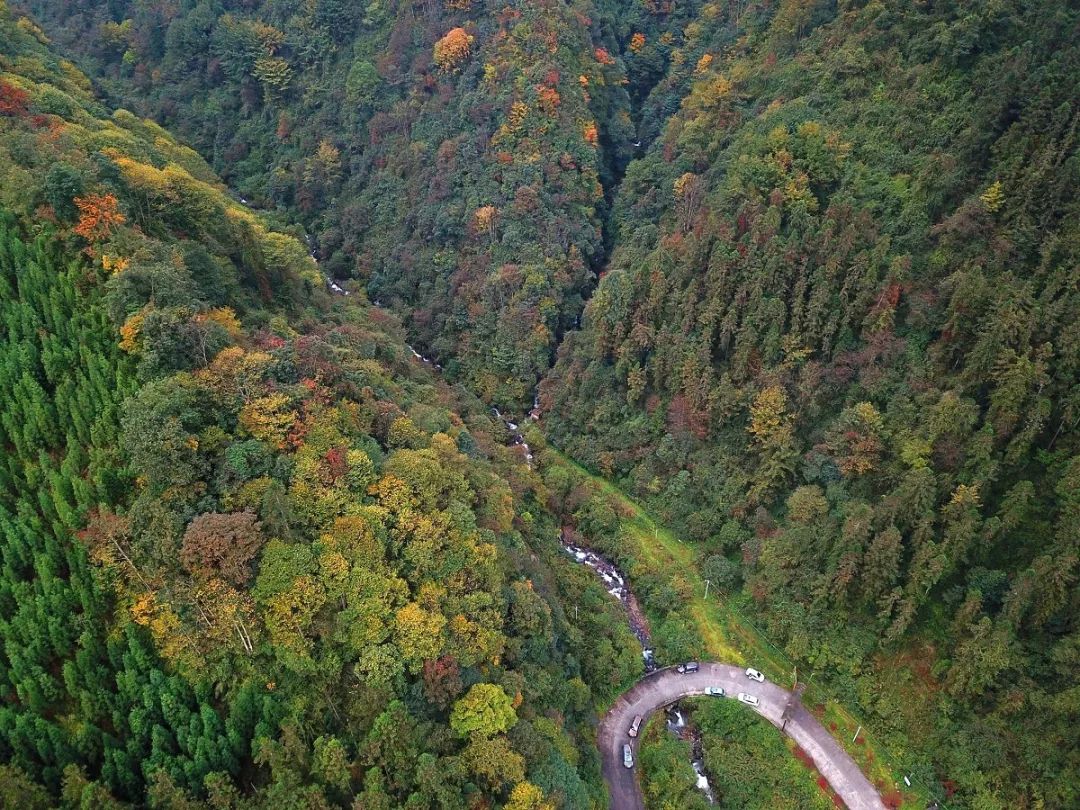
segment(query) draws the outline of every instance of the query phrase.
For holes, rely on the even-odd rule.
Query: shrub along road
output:
[[[851,810],[884,810],[885,806],[873,785],[841,746],[805,707],[796,701],[784,725],[783,714],[791,693],[771,682],[757,683],[747,678],[744,670],[734,666],[716,663],[702,663],[697,673],[679,674],[674,667],[659,670],[644,677],[619,698],[600,722],[597,741],[602,760],[602,772],[610,793],[610,807],[614,810],[644,810],[644,801],[636,778],[637,739],[628,738],[627,731],[636,715],[647,717],[653,712],[682,698],[703,694],[707,686],[721,686],[732,700],[741,691],[759,697],[760,703],[754,710],[778,727],[806,752],[825,779]],[[629,769],[623,766],[623,744],[628,742],[634,746],[635,768]]]

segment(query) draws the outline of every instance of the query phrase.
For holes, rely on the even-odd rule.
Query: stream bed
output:
[[[705,796],[711,805],[715,803],[715,798],[704,767],[703,744],[700,730],[684,712],[680,704],[676,703],[666,709],[666,726],[669,733],[678,738],[691,744],[691,763],[697,778],[696,786]]]
[[[621,602],[627,615],[628,622],[631,630],[642,646],[646,673],[654,671],[657,667],[651,643],[649,626],[646,618],[635,596],[629,587],[625,577],[614,564],[592,550],[578,546],[569,541],[564,531],[560,535],[560,543],[565,551],[579,563],[592,569],[603,582],[609,593]]]
[[[534,457],[529,446],[524,437],[519,425],[511,419],[503,415],[498,409],[493,407],[492,412],[495,417],[502,422],[511,435],[512,445],[521,449],[526,463],[531,469],[533,463]]]
[[[609,594],[618,599],[623,606],[631,630],[642,645],[645,670],[648,674],[658,668],[651,642],[650,632],[647,620],[626,578],[614,564],[595,551],[573,544],[562,531],[559,538],[562,548],[579,563],[592,569],[603,582]],[[666,726],[669,733],[690,743],[692,752],[691,764],[697,777],[696,786],[711,804],[715,803],[715,798],[704,768],[703,749],[700,730],[690,722],[679,703],[674,703],[666,709]]]

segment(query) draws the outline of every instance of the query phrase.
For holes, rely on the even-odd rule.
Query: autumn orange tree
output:
[[[4,81],[0,81],[0,115],[6,115],[20,117],[26,115],[28,111],[29,93],[23,89]]]
[[[74,232],[90,243],[97,243],[110,237],[116,227],[124,223],[126,219],[119,209],[119,201],[115,194],[108,193],[104,194],[91,194],[75,197],[73,201],[77,208],[79,217]]]
[[[434,44],[433,57],[437,66],[445,71],[452,71],[461,66],[470,54],[474,37],[466,32],[464,28],[456,27],[449,31]]]

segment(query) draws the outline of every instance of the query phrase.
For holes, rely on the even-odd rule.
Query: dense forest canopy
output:
[[[982,807],[1076,804],[1078,622],[1080,354],[1080,209],[1077,196],[1080,79],[1079,16],[1059,4],[782,4],[767,27],[703,66],[649,154],[631,164],[616,199],[612,264],[542,390],[548,431],[574,455],[623,482],[700,546],[712,579],[746,592],[774,635],[798,658],[841,677],[852,699],[897,732],[898,745],[923,747],[963,801]]]
[[[629,632],[598,586],[538,542],[556,532],[539,479],[520,463],[478,401],[439,382],[413,360],[396,319],[361,299],[330,296],[303,243],[229,198],[207,164],[161,129],[120,109],[108,116],[75,66],[51,54],[37,25],[0,7],[0,318],[3,322],[0,531],[0,692],[0,795],[5,806],[44,807],[185,807],[594,807],[603,796],[589,727],[594,701],[642,669]],[[597,608],[570,621],[562,597]]]
[[[658,132],[658,122],[675,109],[688,75],[668,77],[664,93],[648,92],[676,62],[684,67],[681,44],[698,36],[685,26],[720,15],[718,4],[615,0],[485,2],[397,0],[373,3],[263,1],[255,2],[101,3],[76,1],[28,3],[63,46],[76,50],[118,103],[155,118],[192,143],[238,191],[260,207],[276,208],[314,231],[323,265],[334,277],[363,279],[371,298],[400,310],[414,340],[486,400],[519,407],[532,400],[532,388],[553,361],[557,343],[578,318],[611,246],[606,229],[613,194],[628,162]],[[723,17],[726,23],[713,48],[735,35],[741,24]]]
[[[298,803],[376,807],[588,807],[604,802],[590,730],[595,708],[641,671],[634,643],[601,589],[551,556],[559,523],[618,558],[618,518],[553,468],[533,473],[504,448],[486,406],[526,410],[537,386],[546,440],[629,492],[693,547],[698,571],[872,724],[950,807],[1071,807],[1080,803],[1080,587],[1080,11],[1062,0],[944,2],[885,0],[374,0],[24,1],[31,18],[0,10],[0,195],[4,478],[0,750],[10,791],[31,779],[74,801],[137,800],[149,789],[162,806]],[[687,623],[660,624],[660,651],[697,650]],[[411,363],[406,338],[445,367],[439,382]],[[679,589],[644,581],[647,606],[674,600]],[[675,745],[658,745],[652,783],[662,784]],[[322,272],[355,290],[348,302],[327,297]],[[720,751],[724,722],[715,717],[705,751]]]
[[[364,279],[372,299],[404,308],[417,340],[482,395],[509,404],[531,400],[531,387],[551,362],[557,337],[573,324],[602,252],[601,215],[604,201],[602,137],[624,154],[630,119],[609,109],[608,85],[621,89],[614,59],[592,46],[588,3],[555,2],[496,4],[285,2],[253,3],[105,4],[40,4],[34,11],[63,23],[69,37],[91,36],[89,55],[122,102],[156,117],[195,144],[239,191],[258,205],[285,210],[317,231],[319,252],[329,273]]]

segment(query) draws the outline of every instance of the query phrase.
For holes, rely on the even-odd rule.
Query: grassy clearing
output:
[[[685,606],[693,620],[710,656],[716,660],[742,665],[753,665],[774,682],[787,686],[794,684],[797,664],[780,649],[771,643],[749,618],[734,605],[732,600],[714,589],[705,599],[705,584],[699,573],[697,555],[694,547],[681,541],[671,530],[659,524],[637,503],[611,482],[591,472],[550,445],[545,449],[558,463],[567,465],[610,500],[621,517],[623,532],[637,543],[633,551],[634,558],[656,571],[676,572],[691,585],[693,595]],[[901,809],[926,808],[928,797],[914,787],[901,792],[902,774],[880,743],[864,726],[856,743],[851,741],[862,721],[832,697],[825,686],[811,681],[804,696],[804,702],[843,745],[883,795],[902,798]]]

